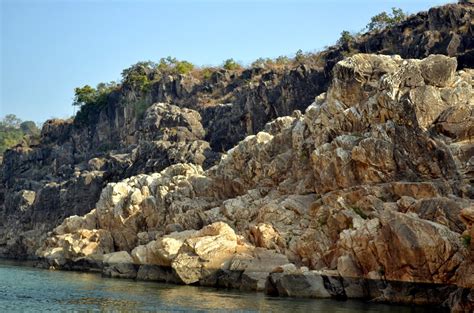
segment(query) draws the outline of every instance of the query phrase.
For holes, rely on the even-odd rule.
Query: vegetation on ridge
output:
[[[8,149],[12,147],[17,145],[23,141],[29,144],[34,140],[38,139],[40,134],[40,130],[33,121],[23,121],[17,117],[13,114],[7,114],[0,122],[0,156]]]
[[[122,78],[120,83],[101,83],[95,88],[88,85],[75,89],[75,95],[73,104],[80,107],[75,119],[76,124],[90,124],[92,120],[108,102],[110,95],[115,92],[127,92],[133,95],[126,103],[134,108],[136,116],[140,116],[148,105],[147,97],[153,84],[161,80],[166,76],[189,75],[198,80],[210,80],[214,74],[222,70],[240,74],[244,69],[243,65],[231,58],[225,60],[220,67],[198,67],[186,60],[179,60],[174,57],[161,58],[158,63],[151,61],[142,61],[132,65],[121,73]],[[276,69],[300,66],[302,64],[324,67],[325,61],[325,56],[321,52],[311,53],[305,53],[300,49],[295,53],[294,57],[280,56],[274,59],[268,58],[260,58],[250,64],[250,68],[257,68]],[[392,8],[392,13],[382,12],[371,18],[364,31],[380,30],[403,21],[408,16],[400,8]],[[344,47],[343,55],[350,55],[356,52],[351,45],[361,33],[352,33],[344,30],[335,44]]]
[[[407,13],[400,8],[392,7],[392,12],[388,13],[384,11],[372,17],[370,21],[362,31],[358,32],[352,33],[346,30],[343,30],[340,37],[337,42],[337,44],[342,46],[346,45],[349,51],[351,50],[350,45],[357,37],[361,36],[364,32],[371,31],[376,31],[384,29],[387,27],[393,26],[403,21],[407,18]]]

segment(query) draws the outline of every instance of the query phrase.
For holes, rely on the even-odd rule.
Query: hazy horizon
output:
[[[172,56],[200,65],[220,65],[226,58],[232,58],[246,65],[260,57],[292,56],[299,49],[306,51],[316,51],[335,43],[342,30],[360,31],[376,13],[399,7],[411,14],[439,5],[456,1],[421,0],[417,1],[387,1],[368,0],[355,2],[347,1],[316,1],[264,0],[252,2],[247,0],[226,2],[214,0],[202,1],[94,1],[46,0],[42,1],[2,0],[1,5],[1,44],[0,117],[13,113],[23,120],[41,122],[52,117],[66,118],[73,115],[75,109],[72,105],[73,89],[87,84],[93,86],[99,83],[118,80],[122,70],[139,61],[147,60],[158,61],[161,57]]]

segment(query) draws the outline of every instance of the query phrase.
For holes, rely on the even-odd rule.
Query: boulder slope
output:
[[[257,273],[265,273],[259,281],[257,274],[247,275],[254,280],[253,289],[260,289],[272,270],[267,266],[256,265],[262,251],[273,251],[278,262],[273,264],[275,272],[267,282],[268,290],[283,295],[309,296],[342,294],[334,291],[337,279],[365,279],[374,281],[453,285],[467,290],[474,287],[474,230],[473,226],[474,134],[473,69],[457,70],[456,59],[434,54],[422,60],[405,59],[395,56],[357,54],[340,62],[334,67],[333,78],[328,91],[318,96],[303,114],[298,111],[267,124],[264,131],[248,137],[226,153],[219,163],[205,171],[193,164],[177,164],[151,175],[138,175],[105,187],[94,210],[82,217],[75,216],[68,218],[52,232],[36,254],[58,268],[85,259],[101,261],[107,253],[122,251],[128,252],[137,267],[154,265],[170,269],[174,279],[186,283],[198,282],[236,287],[228,282],[239,281],[241,289],[247,286],[242,275],[242,260]],[[302,294],[285,288],[287,279],[302,277],[315,284]],[[388,296],[386,290],[378,298],[393,301],[416,301],[407,297]],[[341,289],[346,296],[370,296],[352,291],[346,286]],[[431,303],[448,300],[446,295],[427,298]],[[233,265],[238,269],[239,278],[231,277]],[[321,291],[320,285],[333,291]],[[284,265],[287,259],[292,265]]]

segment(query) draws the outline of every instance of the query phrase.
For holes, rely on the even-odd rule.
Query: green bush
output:
[[[354,36],[348,31],[345,30],[341,32],[341,35],[337,42],[338,45],[342,45],[349,44],[354,41]]]
[[[80,106],[95,102],[95,101],[97,97],[97,90],[88,85],[86,85],[82,87],[78,87],[74,89],[75,95],[73,105]]]
[[[214,69],[209,67],[204,67],[206,68],[202,68],[201,71],[203,79],[207,79],[206,80],[210,79],[212,75],[215,71]]]
[[[114,82],[110,83],[99,83],[96,88],[90,87],[92,86],[87,85],[80,87],[74,89],[75,93],[74,102],[73,100],[73,105],[79,106],[92,105],[106,105],[107,98],[110,93],[118,88],[118,85]]]
[[[368,31],[376,30],[380,30],[385,28],[389,26],[392,26],[406,19],[407,15],[402,9],[393,7],[391,13],[382,12],[374,16],[366,27]]]
[[[178,61],[175,66],[177,73],[182,74],[187,74],[191,72],[194,68],[194,65],[191,63],[187,61]]]
[[[24,133],[28,135],[39,135],[40,131],[35,122],[31,121],[25,121],[20,124],[20,128],[23,132]]]
[[[278,65],[285,65],[289,63],[290,61],[290,59],[286,56],[280,56],[275,59],[275,63]]]
[[[109,83],[99,83],[96,88],[93,88],[88,85],[79,88],[75,88],[75,95],[73,105],[80,106],[80,108],[75,117],[75,122],[81,124],[89,124],[92,122],[91,118],[99,114],[102,107],[104,107],[107,103],[108,96],[114,91],[118,89],[119,85],[114,82]]]
[[[18,144],[22,141],[24,134],[21,130],[17,129],[4,129],[0,130],[0,154],[2,154],[8,149]]]
[[[20,143],[25,142],[27,143],[34,139],[39,137],[40,131],[39,129],[33,121],[22,121],[13,114],[7,114],[0,122],[0,154],[2,154],[8,149]]]
[[[161,73],[167,73],[171,72],[171,70],[175,65],[178,61],[176,58],[169,56],[165,58],[161,58],[156,68]]]
[[[143,61],[137,63],[126,69],[122,73],[122,84],[132,87],[135,90],[142,91],[146,91],[149,86],[150,82],[150,76],[154,73],[159,66],[155,63],[151,61]]]
[[[188,61],[184,60],[181,61],[173,57],[169,56],[165,58],[161,58],[159,63],[157,64],[156,69],[161,75],[163,75],[168,74],[166,75],[175,74],[187,74],[191,72],[194,68],[194,64]]]
[[[303,63],[305,59],[305,55],[301,49],[300,49],[296,52],[295,57],[295,61],[298,63]]]
[[[255,68],[260,67],[268,67],[273,65],[274,63],[274,61],[272,59],[268,58],[263,58],[261,57],[252,62],[251,67]]]
[[[242,66],[232,58],[225,60],[223,64],[223,68],[227,70],[237,70],[242,68]]]

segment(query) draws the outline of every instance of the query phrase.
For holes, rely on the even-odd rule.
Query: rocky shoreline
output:
[[[78,264],[103,263],[102,272],[107,276],[133,278],[151,277],[170,282],[260,290],[283,296],[322,297],[358,297],[391,302],[428,304],[447,304],[455,311],[469,310],[472,306],[473,280],[473,242],[463,239],[472,236],[474,216],[472,190],[473,75],[473,70],[456,71],[456,59],[435,54],[423,60],[404,60],[397,56],[358,54],[336,64],[331,87],[302,114],[298,112],[267,124],[264,131],[248,137],[224,155],[219,163],[205,171],[193,164],[174,164],[159,173],[136,176],[105,186],[94,210],[83,216],[70,216],[50,234],[36,254],[48,261],[48,268],[73,268]],[[148,114],[164,104],[150,107]]]
[[[225,289],[234,289],[249,292],[262,292],[270,296],[320,299],[331,298],[338,300],[356,299],[376,303],[394,303],[408,305],[432,306],[438,309],[443,307],[454,312],[468,312],[472,294],[470,288],[464,288],[454,285],[410,282],[402,281],[390,281],[352,277],[341,277],[335,272],[309,270],[305,267],[297,269],[292,263],[272,268],[272,272],[261,271],[263,267],[255,270],[261,270],[252,272],[247,269],[217,269],[210,277],[206,277],[192,285]],[[171,267],[156,265],[139,265],[131,263],[94,263],[88,260],[65,263],[60,270],[101,273],[105,277],[175,284],[180,285],[185,284]],[[34,266],[46,269],[52,269],[47,260],[36,261]],[[270,263],[274,263],[274,259],[270,259]]]
[[[245,70],[238,78],[219,72],[209,87],[171,76],[151,87],[150,104],[141,116],[119,101],[137,96],[133,92],[115,96],[91,119],[95,122],[85,126],[70,120],[50,120],[44,125],[39,146],[19,146],[6,152],[2,166],[0,257],[40,259],[40,267],[65,270],[100,271],[104,276],[259,291],[276,296],[347,299],[351,298],[394,303],[443,305],[455,312],[471,312],[474,307],[474,71],[470,68],[472,51],[471,4],[443,6],[414,16],[393,29],[360,37],[358,50],[376,50],[390,55],[357,53],[342,59],[344,46],[328,50],[324,69],[303,65],[284,73]],[[231,103],[202,107],[193,103],[208,89],[219,95],[218,100],[233,99]],[[424,44],[426,54],[410,49],[407,33]],[[415,59],[392,55],[395,40],[401,40],[400,55],[426,58]]]

